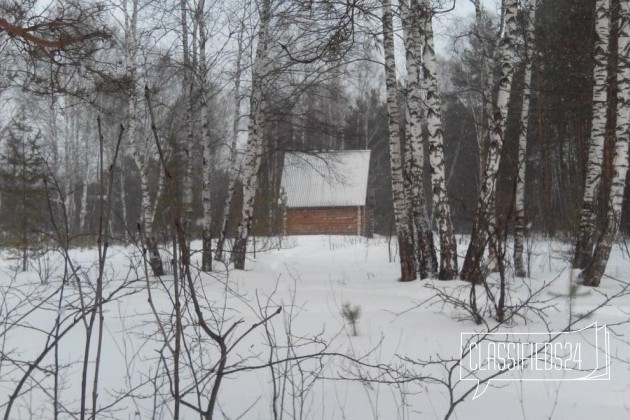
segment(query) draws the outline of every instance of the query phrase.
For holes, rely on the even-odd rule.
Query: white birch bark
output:
[[[476,283],[481,282],[483,274],[481,263],[485,247],[488,240],[496,237],[495,204],[496,184],[502,149],[508,110],[508,102],[510,97],[514,66],[515,47],[514,42],[516,35],[517,0],[505,0],[504,18],[505,26],[505,33],[500,46],[500,55],[501,73],[491,130],[491,141],[488,148],[484,177],[480,192],[475,224],[461,274],[462,279],[472,281]],[[497,245],[490,243],[491,247]]]
[[[584,284],[591,286],[599,286],[609,258],[611,249],[618,232],[620,223],[626,183],[626,177],[628,170],[628,159],[630,120],[630,67],[629,63],[630,57],[630,0],[620,0],[619,23],[617,80],[618,84],[617,122],[612,181],[610,192],[606,228],[603,235],[599,239],[596,245],[593,260],[584,273]]]
[[[150,213],[151,215],[148,222],[151,226],[155,226],[157,215],[158,207],[164,193],[166,189],[166,177],[161,170],[158,176],[158,186],[155,198],[151,207]],[[168,155],[166,160],[168,161]]]
[[[403,166],[401,149],[399,119],[398,98],[394,44],[393,19],[390,0],[382,0],[382,9],[383,41],[384,48],[388,122],[389,134],[389,145],[394,213],[399,249],[401,269],[401,281],[410,281],[416,278],[413,247],[413,237],[409,226],[403,176]]]
[[[478,148],[479,152],[479,167],[481,176],[478,183],[481,185],[487,164],[488,146],[492,139],[492,134],[491,129],[494,124],[493,101],[493,94],[495,86],[495,69],[496,57],[493,56],[500,50],[495,47],[494,54],[492,54],[484,48],[485,51],[482,66],[482,81],[483,95],[482,99],[483,103],[482,116],[483,117],[481,131]]]
[[[75,226],[75,202],[73,193],[75,185],[75,168],[72,157],[75,153],[75,145],[74,147],[75,139],[74,130],[76,118],[73,118],[73,113],[67,112],[63,112],[64,126],[64,157],[65,183],[64,187],[65,191],[64,205],[67,216],[67,219],[70,229],[73,230]]]
[[[81,207],[79,215],[79,230],[81,233],[85,233],[86,226],[87,212],[88,201],[89,183],[91,172],[91,168],[90,161],[91,151],[90,142],[86,140],[86,154],[85,167],[83,179],[83,184],[81,202]]]
[[[204,16],[205,0],[200,0],[195,17],[196,24],[199,32],[198,42],[199,60],[199,80],[201,103],[202,143],[203,145],[203,174],[202,197],[203,213],[202,236],[202,271],[208,272],[212,270],[212,251],[211,247],[212,233],[212,208],[211,197],[213,162],[213,149],[212,138],[210,128],[210,107],[208,95],[208,70],[206,54],[206,45],[207,37]]]
[[[491,26],[489,19],[483,12],[483,4],[478,0],[473,0],[476,22],[472,33],[480,47],[481,61],[480,87],[481,99],[480,118],[478,122],[477,134],[479,171],[478,176],[478,185],[482,185],[487,164],[488,150],[489,145],[492,140],[492,128],[494,124],[493,97],[495,89],[495,78],[496,64],[500,59],[501,49],[499,45],[504,34],[504,12],[501,16],[501,21],[496,42],[490,40],[488,31]],[[494,246],[490,246],[487,267],[489,271],[494,271],[497,267],[497,257]],[[493,226],[497,225],[496,212],[493,212],[488,223]],[[490,239],[496,243],[496,238]]]
[[[529,117],[530,96],[532,73],[532,65],[535,37],[535,28],[536,6],[537,0],[529,0],[528,5],[528,18],[525,36],[526,46],[526,63],[523,82],[522,105],[519,136],[517,172],[515,195],[515,202],[514,261],[515,275],[518,277],[525,277],[527,273],[524,266],[523,259],[523,254],[525,230],[525,191],[526,169],[527,141]]]
[[[481,33],[486,24],[482,9],[481,1],[477,1],[475,5],[477,24],[476,28],[478,40],[483,46],[482,68],[483,112],[484,119],[479,144],[479,167],[480,171],[479,186],[483,183],[487,162],[489,145],[492,141],[492,127],[494,127],[493,96],[495,88],[495,69],[496,64],[500,59],[501,49],[498,44],[504,34],[504,14],[502,14],[502,19],[496,44],[488,46],[488,41],[484,39],[485,34]],[[495,246],[489,246],[489,255],[487,267],[489,271],[496,271],[498,263]],[[488,224],[491,226],[497,226],[496,211],[492,211]],[[489,244],[496,243],[497,239],[494,235],[494,231],[490,231]],[[495,192],[492,193],[491,201],[495,202]]]
[[[427,126],[429,142],[429,159],[431,167],[434,214],[440,241],[440,266],[438,278],[442,280],[450,280],[456,278],[458,272],[456,242],[452,223],[450,206],[447,193],[443,141],[443,133],[441,117],[441,102],[439,94],[437,75],[437,66],[434,48],[431,5],[429,0],[420,0],[419,6],[419,13],[422,23],[424,43],[423,58],[424,88],[426,93],[427,115]]]
[[[94,136],[92,132],[93,122],[96,120],[94,112],[90,112],[81,109],[77,109],[73,111],[77,120],[81,120],[83,122],[77,126],[76,136],[77,144],[80,140],[83,144],[82,149],[76,148],[78,162],[79,156],[83,156],[85,162],[81,176],[82,181],[82,190],[79,214],[79,232],[86,233],[87,223],[89,186],[94,172],[96,181],[100,181],[98,178],[103,175],[98,173],[98,168],[92,166],[90,161],[93,154],[93,140]]]
[[[573,269],[583,269],[590,265],[592,258],[596,214],[595,203],[602,176],[604,157],[604,151],[607,117],[607,89],[610,19],[610,0],[596,0],[596,15],[594,57],[595,64],[593,76],[594,83],[593,88],[593,100],[592,121],[586,174],[579,229],[573,262]]]
[[[471,0],[475,9],[475,14],[476,20],[478,23],[481,19],[481,15],[482,7],[481,0]]]
[[[252,75],[252,87],[250,107],[249,137],[244,161],[243,186],[243,203],[241,219],[238,229],[238,233],[234,244],[232,258],[236,269],[244,269],[248,238],[252,226],[254,207],[258,182],[258,174],[264,150],[265,107],[264,100],[264,83],[269,67],[268,47],[269,42],[271,13],[271,0],[262,0],[258,38],[258,42]]]
[[[404,41],[406,54],[407,84],[406,128],[405,157],[405,181],[408,211],[415,247],[415,254],[417,269],[422,280],[437,272],[437,267],[433,265],[435,249],[433,245],[431,229],[428,220],[425,198],[424,179],[424,148],[422,134],[422,128],[425,118],[423,104],[419,86],[420,76],[420,61],[422,50],[420,43],[420,33],[417,20],[413,18],[412,12],[406,1],[401,1],[401,8],[402,18],[404,29]]]
[[[121,157],[120,162],[119,178],[120,194],[120,200],[122,212],[122,229],[121,236],[126,242],[128,238],[128,231],[127,227],[128,219],[127,203],[126,199],[127,195],[125,184],[126,185],[124,178],[126,168],[125,167],[125,161],[124,157]]]
[[[186,107],[185,126],[186,134],[183,145],[182,165],[183,181],[183,192],[182,196],[184,229],[189,235],[192,223],[192,205],[193,201],[192,180],[192,155],[194,126],[193,119],[193,99],[194,79],[192,76],[192,71],[193,65],[191,61],[191,52],[189,44],[188,9],[188,5],[186,0],[180,0],[180,13],[181,37],[183,56],[183,90],[185,97]]]
[[[49,123],[52,158],[52,162],[51,166],[57,170],[61,169],[61,163],[59,157],[59,118],[60,112],[58,103],[60,100],[62,95],[57,96],[54,92],[51,92],[50,99],[50,106]],[[0,193],[0,209],[2,208],[1,191]],[[0,87],[0,98],[3,90]],[[0,127],[0,134],[2,133],[2,129]],[[59,171],[56,175],[60,175]],[[67,174],[65,174],[66,178]]]
[[[240,115],[241,93],[240,89],[242,73],[242,60],[244,52],[245,16],[244,14],[241,21],[241,28],[238,35],[237,42],[238,47],[237,58],[234,77],[234,101],[235,101],[233,114],[232,137],[229,151],[228,172],[228,189],[223,208],[221,227],[216,247],[215,259],[223,262],[223,251],[225,242],[228,232],[228,226],[230,215],[230,210],[235,189],[239,170],[237,159],[237,145],[240,122]]]
[[[148,173],[149,165],[148,143],[142,141],[139,110],[139,100],[141,96],[139,88],[137,55],[139,46],[138,33],[138,0],[125,1],[124,7],[125,21],[125,47],[126,71],[129,83],[128,111],[129,139],[133,159],[140,174],[141,188],[141,220],[146,240],[146,247],[149,254],[149,261],[154,275],[160,275],[164,274],[161,260],[157,246],[157,241],[153,233],[152,222],[150,188]]]

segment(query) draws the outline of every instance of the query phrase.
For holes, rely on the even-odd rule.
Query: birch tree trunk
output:
[[[387,99],[387,105],[389,136],[389,144],[394,212],[399,248],[401,271],[401,281],[410,281],[416,279],[416,272],[414,260],[414,246],[413,237],[408,220],[407,208],[404,185],[399,123],[398,96],[394,44],[393,19],[390,0],[382,0],[382,21],[383,29]]]
[[[126,185],[124,177],[126,172],[124,155],[120,160],[119,180],[120,194],[121,211],[122,223],[122,231],[121,236],[124,241],[128,240],[128,221],[127,200]]]
[[[87,212],[88,202],[89,184],[91,172],[90,159],[88,158],[85,163],[85,168],[84,172],[82,193],[80,214],[79,215],[79,230],[81,233],[85,233],[86,226]],[[90,142],[86,142],[86,156],[91,156]]]
[[[192,205],[193,201],[192,180],[192,156],[194,125],[193,120],[193,99],[194,79],[192,73],[191,53],[189,43],[188,12],[187,0],[180,0],[180,15],[182,36],[183,60],[183,91],[186,99],[186,115],[185,119],[186,135],[183,146],[183,166],[182,170],[183,176],[183,195],[182,199],[183,209],[183,223],[186,234],[189,234],[192,224]]]
[[[242,59],[244,51],[244,38],[245,29],[244,22],[245,16],[243,15],[241,22],[241,29],[239,32],[237,40],[238,46],[238,51],[236,65],[236,70],[234,76],[234,94],[235,106],[233,116],[232,136],[229,153],[228,170],[228,189],[223,208],[221,227],[216,247],[215,258],[219,261],[223,261],[223,251],[225,242],[228,232],[228,226],[230,215],[230,210],[235,189],[238,173],[237,150],[237,144],[240,122],[240,109],[241,97],[240,87],[242,72]]]
[[[266,125],[264,97],[264,83],[268,70],[269,59],[268,55],[269,31],[271,16],[271,0],[262,0],[258,41],[252,77],[252,87],[250,107],[249,137],[244,162],[243,187],[243,203],[241,221],[238,228],[238,233],[233,247],[232,260],[236,269],[244,269],[246,256],[247,244],[252,225],[255,200],[258,183],[258,174],[264,150],[264,129]]]
[[[492,131],[491,129],[494,125],[493,96],[495,89],[495,69],[496,63],[500,58],[501,48],[497,45],[504,35],[505,25],[504,13],[502,13],[502,17],[497,39],[497,44],[491,43],[492,47],[489,45],[488,41],[484,39],[485,34],[482,33],[486,25],[486,18],[482,12],[482,6],[480,1],[476,1],[475,6],[477,23],[476,28],[476,36],[483,46],[482,71],[483,107],[483,117],[484,117],[479,144],[479,165],[481,177],[479,179],[479,185],[482,185],[487,164],[489,144],[492,142]],[[489,246],[488,271],[495,271],[498,266],[497,256],[495,246]],[[490,226],[497,226],[496,212],[493,211],[488,222]],[[490,231],[489,243],[497,243],[497,238],[494,231]],[[492,194],[491,201],[495,201],[496,190]]]
[[[525,191],[526,169],[527,140],[528,132],[530,97],[530,91],[532,75],[532,65],[535,37],[535,26],[536,4],[537,0],[529,0],[528,5],[528,19],[525,37],[526,39],[526,64],[523,85],[523,94],[519,138],[517,171],[515,198],[514,265],[516,277],[526,277],[527,273],[524,267],[523,256],[525,225]]]
[[[75,202],[73,193],[75,186],[75,180],[74,176],[76,169],[73,163],[72,155],[73,157],[75,154],[75,135],[76,119],[73,112],[66,111],[62,113],[64,121],[64,157],[65,183],[64,188],[65,192],[64,205],[67,215],[67,219],[70,232],[74,231],[75,209]],[[63,104],[67,106],[67,102]]]
[[[138,16],[138,0],[131,0],[131,11],[129,11],[129,1],[124,4],[125,22],[125,38],[126,72],[130,84],[128,102],[129,140],[135,164],[140,173],[141,185],[141,220],[144,231],[145,245],[149,255],[149,262],[154,275],[163,275],[164,272],[155,237],[153,232],[151,220],[151,202],[148,173],[149,157],[146,141],[142,145],[139,116],[139,100],[140,94],[138,82],[138,72],[137,55],[139,43],[137,36]]]
[[[610,20],[610,0],[596,0],[595,52],[594,57],[595,62],[594,73],[592,124],[589,146],[587,169],[583,196],[579,229],[573,262],[573,268],[584,269],[592,263],[596,214],[595,204],[601,182],[604,159],[604,148],[606,132],[607,114],[607,102],[608,98],[607,91]]]
[[[75,112],[77,118],[83,122],[77,128],[77,142],[83,143],[80,150],[78,146],[75,150],[79,156],[93,156],[94,149],[93,146],[93,121],[97,120],[94,112],[77,109]],[[89,158],[85,160],[85,164],[82,176],[83,181],[79,217],[79,232],[86,233],[87,225],[88,224],[89,188],[93,173],[96,175],[95,178],[99,182],[99,177],[103,175],[98,172],[98,168],[93,168]]]
[[[517,0],[505,0],[504,18],[505,26],[505,33],[501,43],[501,73],[492,126],[491,141],[489,145],[483,182],[480,193],[475,223],[461,274],[462,279],[478,283],[482,282],[483,272],[481,265],[486,244],[490,238],[496,238],[495,205],[496,183],[504,137],[513,75],[515,50],[514,41],[516,33]],[[497,244],[490,244],[492,248]]]
[[[158,186],[156,194],[151,207],[149,223],[154,226],[156,221],[158,208],[160,202],[163,196],[166,189],[166,183],[167,185],[166,177],[162,172],[158,176]]]
[[[451,212],[447,192],[443,143],[443,134],[441,116],[441,102],[439,92],[437,76],[437,66],[434,48],[431,5],[429,0],[420,0],[418,11],[423,31],[424,44],[423,59],[424,87],[426,93],[427,115],[427,124],[429,144],[429,159],[431,167],[434,214],[440,241],[440,266],[438,278],[442,280],[451,280],[456,278],[458,270],[456,242],[452,223]]]
[[[489,18],[483,11],[483,3],[479,0],[471,0],[475,8],[475,26],[472,34],[480,46],[481,58],[481,76],[480,80],[481,104],[479,126],[477,131],[478,159],[479,170],[478,175],[478,185],[482,185],[484,181],[484,176],[486,169],[489,145],[492,140],[492,128],[494,124],[493,98],[496,87],[495,82],[496,63],[499,62],[501,53],[500,42],[504,35],[505,25],[504,13],[502,12],[496,41],[490,39],[490,31],[492,24]],[[487,267],[488,271],[494,271],[499,267],[495,247],[490,245]],[[496,212],[493,212],[488,223],[493,226],[497,226]],[[489,239],[490,243],[499,239],[492,235]],[[495,199],[493,194],[491,200]]]
[[[630,67],[629,63],[630,55],[630,0],[620,0],[619,19],[618,56],[619,56],[617,73],[618,85],[617,121],[612,183],[610,191],[608,212],[607,213],[606,228],[603,235],[599,239],[596,245],[592,262],[586,269],[583,276],[584,284],[590,286],[599,286],[607,264],[612,246],[618,232],[620,223],[628,168],[629,131],[630,127]]]
[[[211,247],[212,233],[211,234],[212,223],[211,188],[213,164],[213,147],[210,129],[210,113],[208,97],[208,69],[206,59],[206,36],[207,38],[204,15],[205,0],[200,0],[195,16],[196,23],[199,31],[198,45],[199,55],[199,79],[201,103],[202,136],[203,152],[203,175],[202,196],[203,214],[202,237],[202,271],[207,272],[212,271],[212,251]]]
[[[486,47],[482,65],[482,79],[483,96],[482,123],[479,145],[479,165],[481,176],[478,183],[482,184],[486,168],[488,155],[488,150],[489,144],[492,140],[492,134],[491,129],[494,124],[493,101],[493,94],[495,87],[495,66],[497,59],[496,55],[499,48],[495,48],[495,51],[491,54]],[[479,25],[483,24],[480,21]]]
[[[404,31],[404,41],[406,53],[407,83],[406,129],[405,154],[405,180],[408,214],[415,244],[415,253],[417,269],[422,279],[437,273],[437,261],[432,236],[431,227],[428,221],[425,198],[424,177],[424,148],[422,134],[422,128],[425,117],[422,99],[419,86],[421,49],[420,39],[421,33],[418,27],[418,23],[412,14],[406,0],[400,2]]]

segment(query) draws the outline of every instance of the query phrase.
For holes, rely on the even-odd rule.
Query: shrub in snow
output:
[[[341,311],[342,316],[348,323],[352,328],[352,336],[358,336],[357,329],[357,323],[360,316],[360,306],[352,306],[348,301],[342,305],[342,313]]]

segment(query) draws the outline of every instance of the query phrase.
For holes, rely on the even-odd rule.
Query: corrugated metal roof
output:
[[[370,150],[349,150],[311,153],[293,152],[285,152],[284,165],[281,184],[287,198],[287,206],[291,208],[302,207],[329,207],[352,206],[365,206],[366,200],[370,155]]]

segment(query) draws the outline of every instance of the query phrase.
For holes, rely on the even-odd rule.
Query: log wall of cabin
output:
[[[368,235],[372,232],[371,225],[371,220],[365,218],[370,216],[370,212],[366,212],[365,206],[354,206],[350,207],[324,207],[302,208],[287,208],[286,235],[334,234],[343,235]]]

